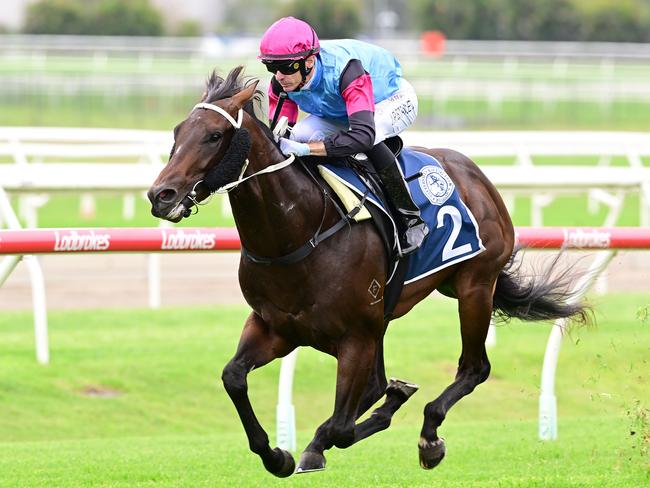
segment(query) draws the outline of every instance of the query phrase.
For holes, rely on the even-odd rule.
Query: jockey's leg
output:
[[[383,141],[404,131],[414,123],[418,109],[418,100],[414,89],[407,80],[402,79],[400,89],[390,97],[376,104],[374,118],[376,134],[374,148],[367,154],[383,184],[390,202],[397,211],[401,227],[401,240],[402,256],[414,251],[421,245],[429,230],[421,219],[419,210],[412,199],[397,162],[393,154]]]
[[[412,198],[394,155],[383,141],[376,145],[367,154],[381,180],[389,200],[397,213],[397,217],[401,219],[400,223],[403,229],[401,233],[401,246],[402,255],[410,254],[419,248],[429,231],[428,227],[420,217],[420,211]]]

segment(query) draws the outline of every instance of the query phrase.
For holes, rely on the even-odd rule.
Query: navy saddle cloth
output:
[[[404,283],[407,284],[418,280],[449,266],[471,258],[485,249],[479,236],[478,226],[470,211],[461,199],[451,179],[434,157],[405,147],[398,157],[402,174],[406,177],[413,200],[420,207],[422,217],[429,227],[429,234],[420,248],[410,256],[409,265]],[[360,197],[370,190],[363,180],[350,168],[331,164],[323,164],[324,170],[330,173]],[[374,193],[370,192],[366,200],[385,213],[393,226],[393,232],[396,238],[397,228],[388,211]],[[399,246],[399,239],[394,240]]]

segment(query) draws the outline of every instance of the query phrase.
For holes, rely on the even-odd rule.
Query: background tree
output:
[[[259,36],[276,18],[279,2],[276,0],[272,1],[268,0],[246,0],[245,4],[240,0],[222,0],[225,10],[224,20],[216,27],[215,32],[218,34],[226,34],[230,35],[245,34]]]
[[[291,16],[304,20],[312,25],[320,38],[326,39],[347,38],[357,37],[361,29],[361,16],[362,8],[360,3],[353,0],[292,0],[280,8],[278,17]]]
[[[35,3],[29,4],[26,13],[26,18],[23,31],[29,34],[75,34],[86,33],[87,23],[87,9],[81,1],[77,0],[42,0]]]
[[[200,37],[202,34],[202,28],[199,22],[192,20],[188,19],[180,22],[175,28],[172,34],[179,37]]]
[[[650,42],[650,0],[475,0],[471,2],[456,0],[413,0],[409,5],[414,27],[422,31],[431,30],[441,30],[451,39],[490,39],[523,40],[574,41]]]
[[[620,0],[614,4],[603,4],[596,8],[587,8],[585,13],[586,21],[586,39],[590,41],[625,42],[648,42],[649,38],[648,33],[650,29],[650,1]]]
[[[508,1],[508,11],[511,34],[508,39],[526,40],[567,41],[581,40],[584,36],[584,25],[581,19],[580,14],[572,0],[546,0],[542,2],[535,0],[521,0],[514,2]]]
[[[163,34],[163,20],[161,14],[145,0],[42,0],[29,5],[26,14],[26,19],[23,31],[32,34],[106,35],[157,36]]]
[[[152,6],[148,0],[99,0],[94,10],[93,17],[96,35],[120,35],[143,36],[159,36],[164,33],[163,18],[159,11]]]

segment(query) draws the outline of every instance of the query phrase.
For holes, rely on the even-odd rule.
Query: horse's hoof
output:
[[[286,451],[276,447],[273,451],[276,455],[280,455],[281,459],[280,466],[273,469],[267,466],[266,467],[269,472],[278,477],[282,478],[287,477],[293,474],[295,470],[295,462],[293,457],[290,453]]]
[[[421,438],[418,445],[419,449],[419,458],[420,466],[425,469],[433,469],[441,462],[445,455],[446,451],[444,439],[440,438],[434,441],[430,442],[422,438]]]
[[[298,466],[296,470],[296,474],[318,471],[324,470],[326,462],[323,454],[311,451],[304,451],[301,456],[299,462]]]
[[[386,394],[393,393],[397,394],[398,396],[402,398],[404,402],[410,398],[419,388],[418,385],[401,380],[393,378],[391,378],[386,388]]]

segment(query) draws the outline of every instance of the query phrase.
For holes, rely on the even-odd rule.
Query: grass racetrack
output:
[[[247,309],[241,306],[191,309],[49,312],[51,366],[41,367],[34,361],[32,313],[0,313],[0,487],[243,486],[492,486],[496,487],[573,486],[639,487],[650,483],[650,324],[637,316],[648,304],[647,296],[628,294],[593,298],[599,326],[573,330],[562,345],[557,378],[559,440],[545,443],[537,439],[537,410],[541,365],[550,325],[512,323],[498,328],[496,347],[489,352],[493,369],[490,379],[452,409],[440,432],[447,440],[448,456],[435,471],[423,471],[417,464],[417,447],[423,404],[437,396],[453,377],[460,345],[454,300],[428,299],[403,319],[393,322],[386,337],[387,374],[419,383],[421,389],[395,416],[391,428],[345,450],[329,450],[326,471],[279,480],[265,472],[259,459],[249,451],[243,430],[219,379],[221,369],[233,353]],[[329,415],[333,405],[335,360],[309,349],[300,349],[294,385],[299,450],[305,446],[317,425]],[[249,375],[250,392],[257,414],[274,442],[278,361]]]

